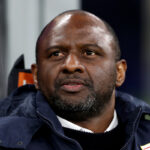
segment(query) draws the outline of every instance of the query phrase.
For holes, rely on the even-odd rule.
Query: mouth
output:
[[[63,81],[61,84],[61,89],[66,92],[71,92],[72,93],[79,92],[83,89],[85,85],[83,81],[78,79],[70,79]]]

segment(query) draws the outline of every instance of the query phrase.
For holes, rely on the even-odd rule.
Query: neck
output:
[[[107,128],[111,122],[113,118],[114,113],[115,101],[115,93],[114,91],[111,99],[110,102],[106,105],[104,110],[103,113],[100,114],[95,117],[87,119],[86,121],[76,122],[72,122],[80,126],[88,129],[94,132],[95,133],[103,133]]]

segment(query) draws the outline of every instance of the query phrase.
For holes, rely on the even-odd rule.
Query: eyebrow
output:
[[[61,46],[55,45],[53,46],[48,47],[45,51],[50,51],[48,50],[60,48],[64,49],[64,47],[60,45]]]
[[[87,47],[95,47],[101,49],[102,50],[104,49],[100,46],[96,44],[94,44],[88,43],[90,44],[85,44],[81,46],[82,48]],[[55,46],[51,46],[46,49],[47,52],[52,49],[55,49],[60,48],[64,50],[66,49],[64,46],[60,45],[53,45]]]
[[[100,46],[96,44],[86,44],[81,47],[91,47],[89,46],[94,47],[101,49],[102,50],[104,49]]]

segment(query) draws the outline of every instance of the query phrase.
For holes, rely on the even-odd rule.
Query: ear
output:
[[[38,88],[39,90],[38,80],[37,79],[37,75],[38,69],[37,64],[32,64],[31,67],[32,74],[33,76],[34,84],[37,90]]]
[[[125,60],[123,59],[119,61],[116,63],[116,66],[117,75],[116,82],[116,87],[120,87],[123,83],[125,79],[127,67],[127,64]]]

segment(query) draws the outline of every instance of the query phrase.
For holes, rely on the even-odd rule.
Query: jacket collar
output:
[[[138,116],[137,112],[141,111],[142,114],[150,114],[150,106],[142,100],[139,99],[133,96],[126,93],[116,91],[116,104],[117,114],[121,117],[123,122],[127,121],[131,119],[132,121],[135,119],[132,119],[137,117],[135,116]],[[135,114],[132,112],[136,112]]]
[[[40,118],[52,128],[52,129],[60,134],[64,134],[62,127],[56,115],[50,107],[49,103],[48,102],[44,96],[40,91],[38,91],[36,97],[36,111]]]
[[[150,109],[149,105],[142,101],[128,94],[116,91],[116,109],[118,117],[122,120],[120,121],[125,125],[125,129],[127,134],[128,139],[135,132],[138,126],[140,119],[143,114],[150,114]],[[40,91],[38,91],[36,99],[37,110],[38,114],[45,120],[46,123],[48,120],[48,124],[53,128],[55,132],[64,136],[64,133],[61,125],[56,116],[56,115],[50,107],[47,101],[43,95]]]
[[[149,105],[144,102],[143,101],[132,96],[126,93],[118,92],[116,92],[116,108],[117,114],[120,119],[122,123],[125,128],[126,138],[126,143],[129,140],[136,131],[139,125],[140,120],[143,115],[150,115],[150,109]]]
[[[25,148],[29,143],[32,137],[37,131],[41,126],[43,121],[47,123],[52,129],[56,133],[60,135],[64,136],[62,127],[55,114],[49,105],[42,93],[39,90],[36,94],[35,91],[31,94],[27,94],[23,100],[17,107],[17,109],[15,108],[9,115],[1,117],[0,120],[0,146],[1,146],[9,148]],[[128,139],[134,133],[137,127],[142,114],[145,113],[150,114],[150,109],[148,105],[141,101],[127,94],[126,94],[118,92],[116,94],[116,110],[118,115],[123,123],[126,124],[126,132],[128,135]],[[22,96],[20,100],[13,97],[10,101],[11,105],[16,102],[22,100]],[[27,115],[32,113],[35,112],[41,117],[40,121],[36,115],[33,116]],[[30,105],[30,111],[28,108]],[[6,136],[6,134],[8,135],[10,136]],[[32,104],[35,103],[35,105]]]

